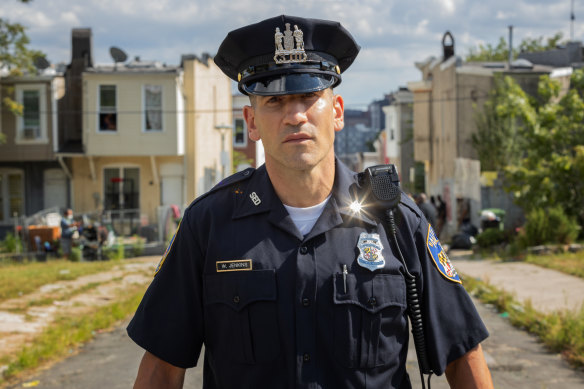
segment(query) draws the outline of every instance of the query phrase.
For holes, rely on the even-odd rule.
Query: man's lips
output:
[[[312,139],[309,135],[301,133],[297,133],[286,136],[283,143],[301,142],[303,141]]]

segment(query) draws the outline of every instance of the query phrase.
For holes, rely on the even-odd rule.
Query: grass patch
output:
[[[536,335],[552,351],[562,353],[569,363],[578,368],[584,368],[584,307],[576,312],[562,311],[546,314],[536,311],[529,302],[523,305],[517,302],[512,295],[486,283],[470,277],[464,277],[465,288],[482,302],[495,306],[499,312],[506,313],[513,325]]]
[[[569,253],[564,253],[544,255],[527,255],[525,262],[531,263],[540,266],[560,271],[561,272],[579,277],[584,279],[584,252],[579,252],[573,253],[567,252]]]
[[[109,270],[120,264],[109,261],[87,262],[73,262],[62,260],[57,260],[44,263],[38,262],[4,265],[0,266],[0,302],[26,294],[30,293],[39,288],[40,286],[64,280],[72,280],[82,276]]]
[[[8,364],[8,369],[3,373],[4,379],[13,378],[20,373],[26,370],[35,368],[49,360],[69,354],[71,349],[93,338],[96,330],[109,328],[117,322],[127,317],[135,311],[144,293],[146,286],[140,285],[122,293],[116,302],[107,306],[96,308],[93,312],[74,317],[64,316],[57,318],[54,323],[37,337],[33,341],[31,346],[25,348],[13,359]]]

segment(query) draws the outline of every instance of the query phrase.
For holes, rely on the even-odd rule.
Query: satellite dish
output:
[[[111,47],[110,50],[110,54],[114,60],[115,63],[121,62],[125,62],[127,59],[127,55],[124,51],[119,48],[115,47]]]
[[[40,56],[35,58],[34,58],[33,62],[36,68],[40,70],[43,70],[49,67],[50,65],[49,61],[44,57]]]

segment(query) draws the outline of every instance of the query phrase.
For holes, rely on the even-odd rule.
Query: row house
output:
[[[46,208],[63,207],[68,204],[67,178],[62,161],[56,157],[57,147],[57,118],[56,111],[58,99],[63,95],[64,88],[63,77],[48,69],[40,71],[35,75],[12,77],[4,77],[0,79],[0,102],[8,98],[22,105],[23,109],[22,115],[16,115],[3,104],[0,115],[0,131],[4,140],[0,145],[0,236],[6,231],[14,229],[14,217],[32,214]]]
[[[129,63],[117,56],[111,64],[99,65],[93,63],[91,29],[73,29],[72,34],[72,59],[63,74],[39,90],[47,104],[53,104],[53,109],[46,112],[59,112],[43,120],[50,122],[42,134],[52,140],[49,145],[42,144],[48,151],[42,154],[38,148],[25,155],[22,150],[6,145],[13,155],[18,155],[23,164],[36,165],[41,155],[47,162],[42,164],[58,168],[65,192],[58,206],[73,208],[76,213],[97,213],[109,219],[117,233],[125,235],[139,233],[141,228],[148,226],[150,230],[158,230],[160,239],[165,239],[168,231],[164,231],[172,208],[174,216],[195,198],[208,190],[225,175],[230,174],[231,147],[221,144],[225,131],[220,133],[217,128],[227,129],[230,139],[232,118],[231,101],[231,82],[214,63],[210,56],[183,55],[179,66],[169,66],[153,61],[143,61],[137,57]],[[35,192],[25,187],[22,191],[25,203],[35,196]],[[23,170],[22,181],[32,180],[38,183],[38,176],[27,178]],[[27,117],[25,107],[25,115],[20,119],[10,118],[17,122]],[[28,213],[33,209],[22,208],[21,212]],[[42,208],[53,203],[45,203],[36,208]]]
[[[540,75],[548,74],[565,82],[571,72],[545,65],[535,65],[523,59],[510,63],[466,63],[454,53],[454,39],[448,31],[442,39],[443,54],[441,58],[431,57],[416,64],[422,75],[422,79],[408,83],[408,88],[413,94],[413,153],[415,162],[423,164],[424,176],[424,190],[430,195],[440,195],[447,205],[447,237],[456,232],[463,220],[469,220],[475,226],[480,226],[480,212],[482,208],[480,178],[481,172],[477,154],[472,145],[472,135],[477,129],[475,121],[477,110],[481,109],[494,85],[495,74],[510,75],[529,94],[536,95]],[[512,221],[505,226],[513,226]]]

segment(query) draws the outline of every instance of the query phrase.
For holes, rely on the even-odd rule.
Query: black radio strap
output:
[[[428,360],[424,332],[421,302],[415,276],[410,273],[398,243],[397,236],[397,229],[395,221],[394,212],[398,212],[398,206],[401,199],[401,191],[399,187],[399,176],[394,165],[379,165],[368,168],[359,175],[359,184],[369,190],[368,197],[372,196],[379,210],[383,210],[384,214],[380,219],[385,223],[388,238],[394,247],[397,256],[404,268],[406,286],[407,310],[412,328],[412,334],[416,351],[422,384],[422,388],[425,389],[424,374],[428,374],[428,389],[430,389],[430,379],[433,372],[430,367]]]

